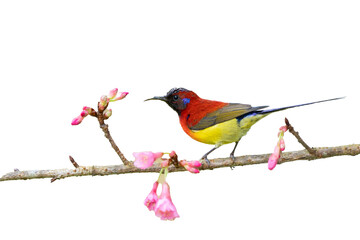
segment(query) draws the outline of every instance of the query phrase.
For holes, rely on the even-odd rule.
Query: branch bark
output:
[[[155,163],[152,167],[144,170],[139,169],[134,166],[131,161],[126,165],[92,166],[80,166],[74,169],[37,170],[23,171],[14,170],[14,172],[7,173],[0,178],[0,181],[19,180],[46,178],[51,178],[53,183],[56,179],[61,179],[69,177],[90,176],[100,176],[133,173],[154,172],[158,173],[160,171],[161,167],[159,163]],[[331,147],[314,148],[316,151],[316,155],[310,153],[306,150],[288,152],[284,152],[281,157],[280,161],[278,164],[300,160],[312,160],[328,158],[337,156],[348,155],[354,156],[360,154],[360,144],[354,144],[350,145]],[[219,158],[210,160],[211,164],[210,168],[207,164],[202,164],[201,170],[208,170],[218,168],[249,165],[267,163],[270,154],[263,154],[259,155],[254,155],[240,156],[235,158],[235,162],[229,158]],[[173,165],[169,167],[169,172],[174,172],[185,171],[184,167],[176,167]]]
[[[100,101],[98,104],[98,111],[95,115],[95,116],[98,120],[100,127],[104,133],[104,135],[108,140],[110,143],[112,147],[118,155],[124,164],[127,165],[130,163],[122,153],[116,144],[111,135],[107,124],[105,124],[105,118],[103,114],[105,109],[108,107],[108,102],[106,105],[103,109],[100,109]]]

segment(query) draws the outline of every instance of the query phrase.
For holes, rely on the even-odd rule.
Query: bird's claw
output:
[[[206,155],[201,158],[201,159],[205,160],[206,163],[209,169],[211,170],[214,168],[211,167],[211,163],[208,159]]]
[[[232,154],[231,152],[230,157],[232,161],[232,165],[231,163],[230,168],[232,171],[235,167],[235,157],[233,153]]]

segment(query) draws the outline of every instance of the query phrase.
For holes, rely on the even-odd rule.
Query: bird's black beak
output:
[[[155,97],[144,100],[144,101],[155,100],[159,100],[167,102],[167,98],[164,96],[155,96]]]

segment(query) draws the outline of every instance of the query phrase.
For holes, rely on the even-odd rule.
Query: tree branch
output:
[[[315,149],[308,146],[305,142],[300,136],[298,132],[296,131],[295,130],[291,124],[290,124],[288,119],[286,117],[285,119],[285,123],[290,133],[292,133],[301,145],[304,146],[304,147],[309,153],[315,155],[313,154],[317,154],[316,150]]]
[[[104,110],[108,107],[108,102],[106,105],[103,110],[99,107],[100,103],[98,103],[98,112],[96,113],[96,117],[98,120],[100,127],[104,133],[104,135],[108,140],[110,143],[112,147],[118,155],[124,164],[127,165],[130,163],[125,157],[116,144],[111,135],[107,124],[105,124],[105,118],[103,114]]]
[[[159,163],[156,163],[151,167],[144,170],[138,169],[129,162],[131,164],[125,165],[93,166],[80,166],[74,169],[37,170],[23,171],[14,170],[14,172],[7,173],[0,178],[0,181],[18,180],[22,180],[44,178],[51,178],[53,183],[56,179],[61,179],[69,177],[84,176],[99,176],[120,174],[133,173],[154,172],[159,173],[161,167]],[[280,163],[278,164],[300,160],[313,160],[333,157],[336,156],[349,155],[354,156],[360,154],[360,144],[351,144],[353,145],[348,145],[333,147],[329,147],[315,148],[316,152],[316,155],[311,154],[306,150],[287,152],[283,152]],[[270,154],[263,154],[259,155],[249,155],[236,157],[234,162],[229,158],[219,158],[210,160],[211,164],[211,168],[206,164],[202,164],[201,170],[207,170],[217,168],[236,166],[240,166],[267,163]],[[169,167],[169,172],[185,171],[184,167],[176,167],[173,165]]]

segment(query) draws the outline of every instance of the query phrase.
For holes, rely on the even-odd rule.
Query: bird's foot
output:
[[[233,152],[232,154],[231,152],[230,157],[232,161],[232,165],[231,163],[230,168],[232,171],[235,167],[235,157]]]
[[[205,155],[200,159],[203,160],[201,159],[205,160],[206,163],[208,168],[211,170],[213,169],[211,165],[211,162],[208,160],[207,155]]]

